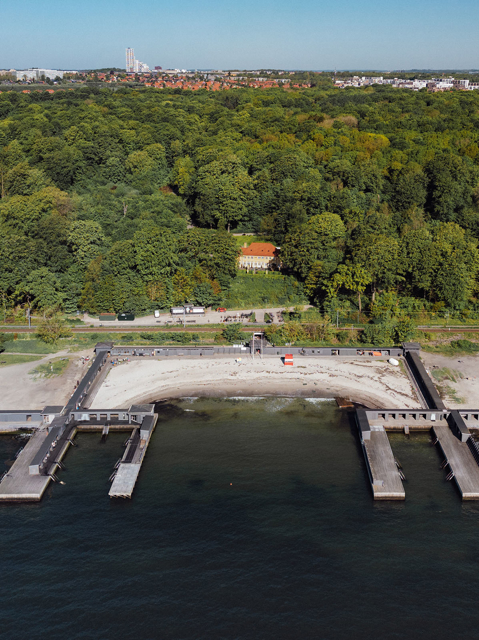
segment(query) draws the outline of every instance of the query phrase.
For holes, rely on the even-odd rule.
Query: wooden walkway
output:
[[[405,492],[386,432],[383,427],[373,427],[369,439],[364,439],[362,443],[363,448],[374,497],[375,500],[405,500]]]
[[[450,468],[454,473],[454,479],[461,494],[463,500],[479,500],[479,467],[466,443],[459,440],[453,433],[448,425],[434,425],[433,430],[444,455],[448,462]]]

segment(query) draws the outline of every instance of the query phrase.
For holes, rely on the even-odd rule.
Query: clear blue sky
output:
[[[203,68],[370,69],[449,68],[479,68],[479,0],[168,0],[1,0],[0,5],[0,68],[25,68],[31,66],[68,69],[116,66],[125,68],[125,47],[134,47],[136,58],[152,66],[159,65],[165,68]]]

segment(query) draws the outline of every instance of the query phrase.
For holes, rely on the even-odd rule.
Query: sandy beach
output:
[[[134,359],[113,368],[91,402],[93,408],[127,407],[134,403],[189,396],[255,396],[268,395],[331,398],[341,396],[370,407],[415,408],[420,406],[409,379],[399,367],[395,367],[382,360],[352,360],[348,358],[296,358],[293,367],[286,366],[275,356],[252,360],[250,356],[244,356],[241,363],[235,363],[235,356],[216,356],[206,358]],[[88,363],[82,363],[81,356],[95,357],[92,350],[72,354],[65,351],[46,356],[37,361],[0,368],[0,409],[41,408],[47,405],[64,405],[73,391],[76,383],[88,370]],[[447,386],[456,393],[446,395],[445,404],[450,408],[475,408],[479,406],[479,356],[468,356],[453,358],[422,352],[421,356],[429,373],[438,368],[448,368],[455,372],[457,382],[447,381]],[[64,356],[70,357],[70,364],[63,374],[48,379],[33,377],[31,372],[37,365]]]
[[[296,360],[294,366],[285,366],[277,356],[254,360],[245,356],[240,363],[235,362],[235,358],[217,356],[213,358],[155,359],[142,358],[121,364],[110,371],[105,381],[92,401],[92,408],[128,407],[132,404],[188,396],[216,396],[220,397],[277,395],[328,398],[340,396],[371,407],[418,408],[420,404],[409,380],[399,367],[395,367],[384,361],[354,361],[338,358],[302,358]]]

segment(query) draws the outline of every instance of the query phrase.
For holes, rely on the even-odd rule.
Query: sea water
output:
[[[445,481],[439,454],[426,435],[391,435],[392,450],[403,466],[407,500],[402,503],[374,503],[356,430],[349,416],[331,403],[287,398],[239,399],[194,399],[158,404],[160,416],[132,500],[109,500],[109,477],[123,450],[124,434],[111,433],[103,445],[98,434],[78,434],[64,461],[67,469],[58,473],[66,485],[52,484],[41,503],[0,505],[0,637],[7,639],[139,639],[397,639],[479,638],[477,600],[479,589],[479,505],[461,502],[453,484]],[[11,460],[21,443],[7,436],[0,438],[0,461]]]

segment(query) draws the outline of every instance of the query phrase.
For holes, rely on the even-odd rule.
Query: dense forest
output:
[[[340,90],[323,87],[295,91],[276,89],[264,91],[240,89],[214,93],[121,88],[30,93],[9,92],[0,94],[0,292],[5,306],[27,304],[40,309],[58,307],[68,312],[132,311],[139,313],[188,301],[204,305],[219,304],[225,300],[237,274],[238,241],[231,232],[256,233],[280,246],[284,272],[320,310],[332,314],[336,309],[360,311],[377,320],[432,310],[453,317],[478,318],[479,222],[479,92],[418,93],[377,86],[365,89]]]

